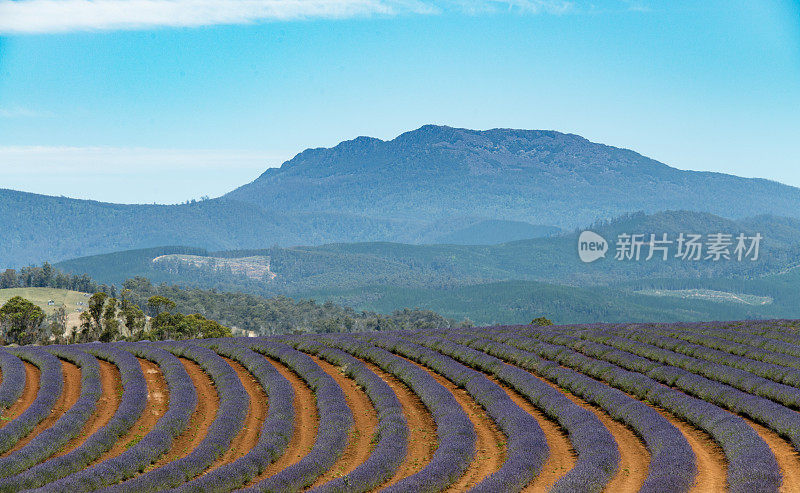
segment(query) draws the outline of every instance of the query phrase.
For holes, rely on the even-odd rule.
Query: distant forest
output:
[[[33,266],[25,267],[17,271],[13,269],[6,269],[0,276],[0,289],[34,287],[46,287],[92,293],[99,291],[104,291],[112,295],[113,286],[99,285],[87,275],[70,275],[57,269],[46,262],[41,267]]]
[[[174,301],[173,311],[185,314],[198,314],[229,327],[264,335],[291,333],[320,333],[364,331],[411,330],[471,326],[472,322],[468,318],[460,321],[444,317],[433,310],[411,309],[406,308],[383,314],[371,311],[357,311],[350,307],[328,302],[319,303],[312,299],[296,300],[285,296],[267,297],[240,293],[198,289],[166,284],[155,285],[145,277],[136,277],[126,280],[119,292],[115,285],[98,284],[87,275],[68,275],[45,262],[41,267],[31,266],[19,270],[7,269],[0,276],[0,288],[43,287],[74,290],[89,293],[105,293],[110,300],[118,297],[126,305],[136,306],[145,314],[156,317],[151,300],[154,296]]]
[[[259,335],[267,335],[291,333],[318,333],[432,329],[436,328],[467,327],[473,324],[468,318],[461,321],[447,318],[431,310],[407,309],[396,310],[386,315],[370,311],[357,311],[352,308],[328,302],[320,303],[312,299],[296,300],[282,295],[270,298],[247,294],[188,288],[165,284],[153,285],[147,278],[137,277],[126,281],[123,286],[132,302],[143,307],[152,296],[162,296],[176,302],[176,310],[186,313],[198,313],[231,327],[254,332]]]

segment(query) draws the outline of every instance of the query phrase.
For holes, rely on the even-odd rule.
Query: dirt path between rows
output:
[[[669,412],[629,394],[625,393],[631,398],[647,405],[659,413],[682,433],[695,454],[695,463],[698,471],[693,484],[688,493],[715,493],[726,490],[727,482],[727,462],[721,447],[705,432],[677,418]],[[607,493],[612,493],[611,489],[606,488]],[[562,366],[566,369],[573,370]]]
[[[309,355],[328,375],[332,376],[344,392],[347,403],[353,415],[354,423],[350,431],[348,445],[344,452],[331,469],[318,478],[311,487],[316,487],[338,477],[346,476],[367,459],[371,453],[373,448],[372,440],[378,425],[377,415],[372,403],[365,392],[357,386],[356,382],[344,374],[339,368],[316,356]]]
[[[468,393],[437,373],[409,359],[403,358],[428,372],[451,393],[470,419],[476,432],[476,454],[466,471],[455,483],[445,490],[449,492],[459,492],[464,491],[480,483],[483,479],[500,469],[506,457],[506,445],[507,439],[494,423],[488,416],[486,412]]]
[[[90,417],[78,435],[74,438],[59,452],[54,457],[62,456],[78,447],[90,436],[107,424],[116,412],[120,403],[122,391],[122,385],[119,371],[115,365],[106,361],[98,360],[100,367],[100,375],[102,394],[98,400],[96,410]]]
[[[166,412],[168,408],[168,390],[162,372],[156,364],[143,358],[137,358],[141,367],[147,386],[147,403],[140,417],[126,434],[120,437],[111,449],[102,455],[95,463],[116,457],[135,444],[149,432]]]
[[[267,467],[264,472],[251,480],[248,486],[267,478],[298,462],[310,452],[315,442],[318,426],[318,416],[314,394],[304,381],[296,374],[284,365],[276,360],[262,355],[290,382],[295,392],[294,403],[295,416],[293,433],[285,452],[279,459]]]
[[[19,399],[2,413],[0,421],[0,428],[1,428],[24,412],[33,402],[36,398],[40,385],[40,369],[27,361],[23,361],[26,374],[26,383],[22,394]]]
[[[726,490],[727,480],[727,462],[722,449],[710,436],[703,431],[677,418],[670,413],[653,405],[648,404],[679,429],[690,445],[696,457],[697,475],[694,482],[694,486],[690,489],[690,493],[715,493]]]
[[[72,363],[60,359],[62,367],[63,379],[63,387],[62,392],[55,404],[49,415],[36,426],[31,432],[16,443],[14,447],[4,454],[4,456],[14,452],[20,449],[26,445],[36,436],[44,430],[48,429],[76,403],[79,397],[81,388],[81,371],[79,367]]]
[[[650,454],[644,443],[632,430],[622,423],[616,421],[604,411],[573,394],[559,387],[551,382],[532,373],[537,378],[561,393],[575,404],[595,414],[604,426],[609,430],[618,446],[620,457],[619,468],[604,490],[607,493],[635,493],[639,491],[647,476],[649,468]]]
[[[398,481],[422,470],[430,461],[438,447],[438,442],[435,423],[429,411],[417,395],[400,380],[371,363],[362,360],[367,367],[374,372],[390,386],[395,393],[402,406],[409,430],[406,457],[395,474],[382,488],[394,484]]]
[[[219,407],[218,395],[212,380],[197,363],[188,359],[181,357],[179,359],[186,370],[195,387],[197,394],[197,406],[190,418],[188,427],[178,436],[174,439],[170,448],[149,470],[157,468],[188,455],[205,437],[211,424],[214,420]]]
[[[527,492],[546,492],[554,485],[556,481],[573,468],[576,462],[576,455],[566,434],[558,423],[546,417],[540,410],[535,407],[523,396],[512,389],[500,383],[495,378],[489,377],[496,383],[501,386],[515,404],[535,418],[545,434],[549,448],[549,455],[540,472],[522,491]]]
[[[234,461],[246,454],[258,443],[262,425],[267,416],[268,408],[267,396],[257,379],[242,365],[228,358],[224,358],[229,365],[235,370],[250,399],[249,409],[243,427],[233,440],[230,447],[205,473],[209,472],[223,465]]]
[[[748,419],[743,418],[759,435],[767,444],[775,456],[783,476],[783,480],[779,491],[782,493],[795,493],[800,492],[800,457],[792,446],[773,431]]]

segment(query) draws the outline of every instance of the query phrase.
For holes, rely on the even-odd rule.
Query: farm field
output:
[[[791,492],[800,490],[800,321],[771,320],[680,324],[602,324],[559,326],[500,326],[434,331],[312,335],[10,347],[0,348],[0,491],[74,492],[227,491],[411,492],[460,491],[491,492]]]
[[[34,304],[42,308],[46,315],[51,315],[61,306],[65,307],[67,318],[67,327],[80,326],[80,313],[87,309],[90,294],[72,290],[42,287],[25,287],[23,288],[12,288],[0,289],[0,307],[15,296],[20,296],[30,301]],[[52,301],[52,306],[48,303]]]
[[[0,305],[5,303],[14,296],[20,296],[30,301],[44,310],[47,315],[53,314],[59,306],[65,306],[67,313],[75,312],[79,309],[85,309],[90,294],[70,290],[44,287],[26,287],[22,288],[12,288],[0,289]],[[53,305],[48,305],[48,301],[53,301]],[[80,306],[78,303],[84,303]]]

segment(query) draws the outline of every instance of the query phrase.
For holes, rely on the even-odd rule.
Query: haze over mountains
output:
[[[667,233],[672,240],[681,232],[704,234],[764,234],[757,261],[731,259],[690,261],[675,257],[675,245],[667,259],[645,260],[646,251],[639,261],[614,259],[614,245],[608,256],[590,264],[581,263],[577,253],[577,233],[491,245],[414,245],[382,242],[337,244],[256,250],[212,252],[187,247],[164,247],[118,252],[59,262],[56,267],[72,274],[88,274],[99,282],[119,285],[126,279],[141,275],[159,283],[273,296],[277,295],[333,301],[360,309],[387,313],[403,307],[428,308],[458,319],[466,317],[481,323],[524,323],[535,313],[545,313],[562,322],[692,320],[793,317],[800,315],[796,297],[800,284],[800,220],[768,216],[733,221],[706,213],[670,211],[647,215],[638,212],[592,228],[612,243],[618,234]]]
[[[636,211],[655,212],[671,209],[707,212],[733,219],[766,214],[794,217],[800,216],[800,189],[761,179],[749,179],[717,173],[681,171],[628,150],[593,143],[579,136],[555,132],[501,129],[478,131],[428,125],[387,141],[362,136],[328,149],[310,149],[219,199],[180,205],[120,205],[0,190],[0,268],[123,250],[168,245],[183,245],[215,250],[267,248],[272,246],[317,245],[334,242],[385,241],[412,243],[496,243],[551,234]]]

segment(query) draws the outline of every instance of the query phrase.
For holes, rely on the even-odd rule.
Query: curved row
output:
[[[81,370],[81,388],[80,395],[76,403],[68,410],[50,427],[42,431],[23,447],[4,457],[0,458],[0,475],[8,477],[30,468],[54,454],[67,444],[70,440],[78,434],[95,409],[102,394],[102,390],[100,382],[100,364],[94,356],[76,349],[67,347],[54,347],[48,350],[63,359],[76,364]],[[12,488],[16,488],[18,483],[15,479],[7,478],[0,485],[0,491],[7,491]]]
[[[0,348],[0,374],[2,374],[2,382],[0,382],[0,411],[7,408],[20,398],[26,386],[26,376],[24,364],[18,357]]]
[[[728,475],[728,487],[733,491],[776,491],[781,483],[781,476],[776,459],[766,444],[750,426],[737,416],[701,399],[692,397],[658,382],[650,377],[580,353],[563,346],[537,341],[538,333],[526,333],[534,338],[523,338],[519,335],[492,335],[502,341],[537,354],[605,381],[621,389],[658,405],[709,433],[723,449],[729,464]],[[666,382],[679,383],[678,381],[664,377]],[[709,387],[722,384],[711,382]]]
[[[660,414],[648,406],[630,397],[616,388],[606,385],[583,374],[542,358],[537,355],[503,343],[484,338],[480,335],[466,334],[446,334],[448,339],[497,357],[505,361],[551,380],[561,387],[598,406],[615,419],[629,426],[644,440],[651,455],[647,476],[641,488],[645,493],[662,491],[683,492],[688,490],[696,473],[695,458],[691,448],[683,435]],[[559,411],[556,407],[553,411],[556,416]]]
[[[506,392],[479,372],[468,368],[449,357],[416,344],[392,337],[379,336],[367,338],[374,344],[422,363],[457,385],[464,388],[485,410],[508,438],[508,457],[500,470],[483,480],[473,491],[519,491],[539,473],[550,451],[544,433],[536,420],[513,402]],[[579,491],[575,489],[586,477],[575,478],[587,472],[598,477],[601,482],[608,476],[601,468],[595,471],[583,471],[576,467],[557,483],[556,491]],[[616,445],[612,439],[604,441],[613,463],[612,472],[616,467],[618,456]],[[575,470],[581,471],[576,475]]]
[[[466,470],[475,455],[475,431],[469,419],[451,393],[434,379],[429,373],[415,365],[385,350],[357,340],[351,337],[332,337],[325,340],[327,344],[347,352],[357,357],[371,362],[399,379],[416,393],[430,412],[436,424],[438,447],[431,460],[422,470],[397,482],[383,490],[387,493],[400,493],[408,491],[431,492],[443,490],[456,481]]]
[[[663,365],[645,357],[641,357],[625,351],[618,350],[610,346],[581,340],[571,336],[559,335],[548,336],[544,331],[534,336],[552,343],[563,344],[584,354],[614,363],[624,368],[633,369],[667,385],[671,386],[736,413],[748,416],[789,439],[796,448],[800,447],[800,414],[770,400],[738,390],[730,386],[670,365]],[[750,375],[749,382],[754,382],[758,377]],[[746,386],[746,380],[741,386]],[[719,376],[722,380],[727,377]],[[736,371],[731,369],[732,375]]]
[[[22,437],[28,435],[42,421],[50,414],[63,390],[63,381],[62,366],[60,360],[52,354],[39,348],[12,348],[7,351],[35,366],[40,370],[40,385],[35,399],[27,409],[0,429],[0,453],[8,452]]]
[[[74,492],[93,491],[119,492],[160,491],[186,492],[271,491],[364,492],[517,491],[582,492],[621,491],[687,493],[703,486],[733,491],[774,492],[800,482],[800,392],[800,336],[782,320],[756,323],[593,325],[561,327],[515,326],[390,333],[303,335],[277,337],[0,348],[0,405],[5,415],[0,426],[0,491]]]
[[[147,397],[146,383],[137,359],[129,353],[110,346],[80,346],[85,352],[112,363],[118,368],[123,389],[119,407],[109,421],[99,430],[90,436],[78,447],[66,454],[49,460],[27,470],[20,474],[0,480],[0,491],[10,491],[40,487],[86,467],[111,448],[134,424],[144,410]]]
[[[194,492],[198,493],[231,491],[244,485],[263,472],[265,468],[284,453],[291,437],[295,414],[293,402],[294,392],[290,384],[266,359],[249,349],[239,346],[216,341],[208,343],[208,347],[220,354],[240,363],[256,378],[266,393],[269,404],[268,413],[261,427],[258,442],[247,454],[233,462],[225,464],[206,474],[184,484],[173,490],[185,493]]]
[[[388,481],[399,467],[407,452],[408,425],[399,400],[389,385],[358,359],[338,349],[327,347],[311,340],[288,341],[301,351],[314,354],[342,368],[346,374],[364,389],[378,413],[378,428],[374,448],[368,459],[347,475],[328,482],[312,490],[316,492],[357,492],[368,491]]]
[[[326,373],[308,356],[282,343],[264,340],[245,342],[250,349],[270,356],[284,363],[296,373],[314,390],[319,416],[318,434],[311,452],[298,462],[274,475],[259,482],[243,491],[253,492],[262,491],[296,491],[312,484],[317,477],[329,469],[342,453],[347,445],[348,433],[353,421],[352,413],[346,403],[343,391],[333,379]]]
[[[108,489],[109,492],[137,491],[161,491],[178,485],[198,475],[204,470],[228,447],[244,421],[249,403],[249,398],[236,373],[217,353],[201,346],[185,343],[160,344],[160,346],[174,354],[192,360],[199,364],[212,379],[220,394],[220,403],[216,417],[202,442],[186,456]]]
[[[168,450],[174,437],[178,436],[188,425],[191,414],[197,404],[197,394],[185,369],[176,356],[165,350],[145,344],[123,343],[112,345],[157,364],[166,379],[169,396],[169,408],[152,429],[136,443],[119,455],[91,466],[36,490],[41,493],[56,492],[72,493],[90,491],[109,486],[142,472]]]

